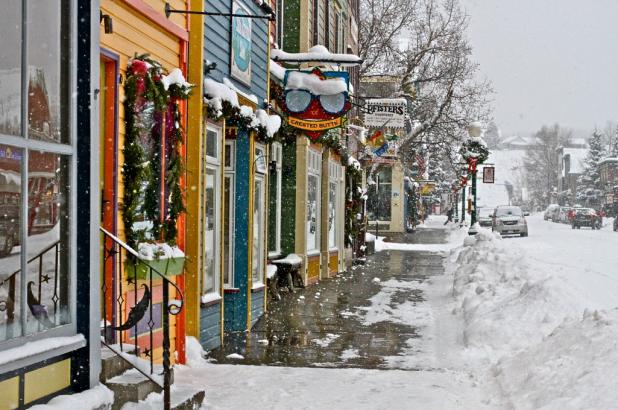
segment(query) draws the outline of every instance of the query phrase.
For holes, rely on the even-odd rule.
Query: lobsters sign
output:
[[[370,99],[366,101],[364,121],[365,126],[379,128],[404,128],[405,124],[405,115],[407,111],[407,101],[401,97],[397,99]]]
[[[316,141],[327,129],[342,127],[345,114],[350,110],[351,106],[349,95],[349,77],[347,72],[322,71],[317,68],[310,71],[287,70],[284,79],[284,91],[282,107],[289,116],[287,120],[289,125],[302,130],[312,141]]]

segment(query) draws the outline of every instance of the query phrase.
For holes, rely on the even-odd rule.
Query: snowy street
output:
[[[236,356],[229,350],[206,363],[193,355],[191,367],[178,371],[179,379],[206,387],[206,408],[334,408],[357,409],[383,407],[402,409],[548,409],[581,408],[581,400],[593,404],[590,408],[611,408],[618,398],[612,382],[618,375],[611,365],[616,359],[615,344],[618,327],[616,311],[595,313],[595,309],[613,310],[612,296],[618,293],[618,277],[613,269],[618,260],[609,250],[618,240],[610,225],[599,231],[572,230],[570,226],[543,221],[541,214],[529,217],[530,237],[497,239],[487,230],[475,237],[467,237],[465,230],[447,229],[448,241],[434,252],[426,250],[432,244],[378,242],[380,252],[371,258],[367,266],[356,269],[353,288],[366,290],[366,302],[357,304],[353,301],[363,299],[358,294],[347,303],[328,303],[334,287],[343,293],[350,278],[346,276],[322,283],[320,287],[288,296],[314,314],[302,318],[295,329],[296,342],[277,341],[276,333],[269,333],[269,340],[259,330],[253,338],[253,349],[245,343],[235,344]],[[402,263],[408,258],[422,265],[423,255],[444,258],[445,271],[414,277],[415,265]],[[416,235],[421,236],[442,228],[443,217],[433,217]],[[328,328],[328,324],[315,318],[346,317],[346,326]],[[244,395],[233,395],[242,374]],[[409,338],[404,346],[389,346],[384,340],[400,343],[407,333]],[[215,364],[220,361],[236,363],[271,364],[267,366]],[[320,309],[339,313],[332,316],[316,313]],[[356,327],[358,334],[345,334]],[[394,266],[407,267],[396,272]],[[412,328],[414,334],[403,330]]]

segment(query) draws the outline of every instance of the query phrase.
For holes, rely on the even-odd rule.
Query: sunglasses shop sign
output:
[[[364,124],[366,127],[387,128],[404,128],[405,124],[405,115],[407,112],[407,101],[402,98],[397,99],[370,99],[366,101]]]

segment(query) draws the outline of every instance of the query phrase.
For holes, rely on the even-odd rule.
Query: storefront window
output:
[[[308,183],[307,188],[308,192],[307,201],[307,217],[306,224],[307,252],[319,250],[319,242],[320,228],[319,224],[320,212],[320,179],[321,157],[319,153],[309,150],[308,157]]]
[[[22,104],[21,95],[21,55],[22,19],[21,12],[22,6],[20,1],[11,1],[3,3],[3,8],[0,17],[0,37],[2,40],[2,58],[0,58],[0,134],[19,136],[21,135],[21,108]]]
[[[336,234],[337,222],[336,218],[337,188],[337,184],[334,182],[329,182],[329,202],[328,207],[329,213],[328,217],[329,237],[329,248],[336,248]]]
[[[0,15],[0,36],[2,36],[3,54],[0,60],[0,135],[23,138],[13,138],[10,145],[0,143],[0,350],[18,345],[21,337],[53,330],[53,335],[68,335],[76,333],[74,326],[63,326],[72,322],[71,312],[75,302],[70,285],[75,273],[71,271],[71,241],[75,230],[71,228],[75,197],[74,187],[75,146],[68,120],[70,111],[75,108],[71,98],[69,34],[71,30],[68,0],[56,0],[45,2],[27,2],[25,13],[21,1],[8,2]],[[22,28],[27,23],[28,48],[24,47]],[[27,124],[22,124],[22,118],[27,118]]]
[[[265,184],[266,162],[265,147],[262,145],[256,145],[255,152],[255,178],[254,183],[253,224],[252,274],[253,286],[260,285],[263,281],[265,240],[264,235],[265,213]]]
[[[220,190],[219,183],[220,173],[219,154],[217,142],[221,136],[221,129],[209,125],[205,132],[204,156],[205,160],[203,207],[203,291],[205,294],[218,292],[218,279],[220,271],[219,256],[219,245],[220,217],[219,206]]]
[[[392,176],[392,167],[381,167],[373,173],[373,180],[374,184],[368,187],[368,195],[367,206],[369,220],[390,221],[391,217]]]
[[[224,287],[234,287],[234,281],[233,275],[234,269],[234,225],[235,177],[235,166],[234,162],[235,146],[233,141],[227,141],[225,147],[225,166],[224,189],[224,213],[223,217],[224,229],[224,253],[225,257],[224,272]]]
[[[281,205],[282,183],[282,148],[280,143],[273,143],[271,146],[271,164],[275,165],[269,167],[269,225],[268,246],[269,254],[274,255],[278,255],[281,251]]]

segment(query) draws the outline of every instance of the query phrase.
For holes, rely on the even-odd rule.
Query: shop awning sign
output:
[[[407,101],[401,97],[397,99],[367,99],[365,105],[365,110],[364,125],[367,127],[405,128],[405,115],[407,111]]]
[[[318,132],[327,130],[329,129],[341,127],[343,118],[341,117],[336,118],[327,120],[306,120],[290,116],[288,119],[288,124],[296,128],[302,129],[302,130]]]

